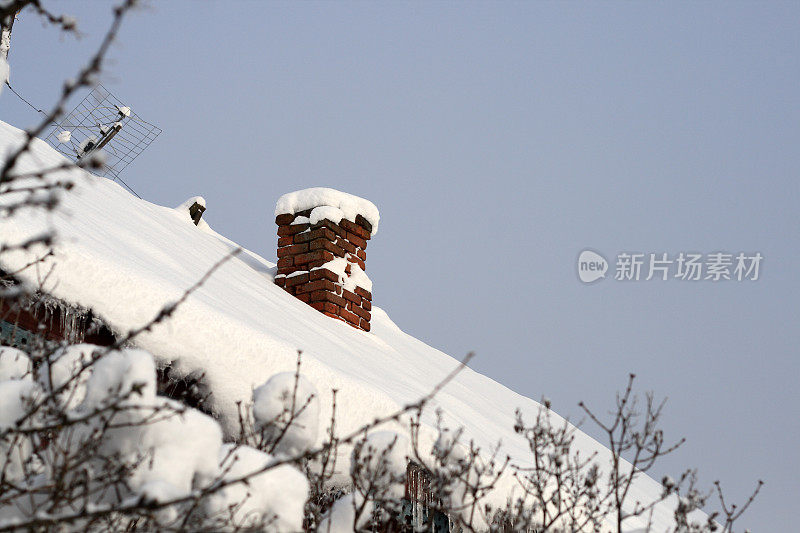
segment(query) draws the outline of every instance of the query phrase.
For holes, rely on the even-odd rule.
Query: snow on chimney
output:
[[[277,272],[275,283],[302,301],[329,316],[366,331],[370,331],[372,283],[365,273],[366,249],[368,242],[378,229],[379,213],[375,205],[364,199],[329,188],[311,188],[283,195],[277,202],[275,213],[278,227]]]

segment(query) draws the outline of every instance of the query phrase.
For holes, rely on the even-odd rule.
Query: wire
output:
[[[18,98],[24,102],[29,106],[35,111],[42,114],[47,117],[48,115],[41,109],[39,109],[34,106],[27,100],[23,97],[12,87],[8,81],[4,82],[9,88]]]
[[[118,176],[115,176],[115,179],[119,181],[131,192],[140,199],[142,199],[142,197],[135,191],[124,181]]]

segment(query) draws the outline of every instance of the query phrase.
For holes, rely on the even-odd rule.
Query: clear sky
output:
[[[145,200],[173,206],[198,193],[208,200],[207,220],[217,231],[270,259],[275,257],[274,202],[283,193],[311,186],[329,186],[371,199],[381,210],[380,231],[369,245],[367,262],[376,300],[404,330],[457,357],[476,350],[475,368],[528,397],[550,397],[557,412],[580,420],[579,399],[603,412],[632,371],[641,389],[669,397],[663,424],[668,437],[687,437],[686,446],[658,466],[655,477],[695,465],[704,486],[719,478],[733,500],[742,501],[760,477],[767,485],[741,524],[757,531],[794,531],[800,469],[799,317],[800,213],[800,5],[796,3],[338,3],[170,2],[143,9],[126,22],[103,82],[142,117],[162,127],[163,135],[122,175]],[[76,16],[85,36],[79,41],[44,28],[34,15],[25,12],[14,28],[10,60],[12,85],[39,107],[53,101],[61,84],[97,44],[110,18],[107,4],[59,2],[54,7]],[[759,252],[764,256],[759,281],[615,281],[615,255],[622,253]],[[576,258],[585,247],[601,252],[612,264],[606,279],[584,286],[577,277]],[[35,114],[6,89],[0,98],[0,118],[21,127],[34,124]]]

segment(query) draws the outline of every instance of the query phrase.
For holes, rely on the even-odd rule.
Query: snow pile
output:
[[[268,524],[267,531],[302,531],[304,506],[308,497],[309,487],[308,481],[302,473],[293,466],[282,465],[249,478],[247,483],[241,482],[229,485],[209,498],[206,508],[209,516],[227,517],[233,508],[233,524],[244,530],[256,525],[263,521]],[[221,468],[225,471],[224,480],[231,481],[262,470],[273,461],[270,455],[247,446],[237,447],[227,444],[221,447],[220,456]]]
[[[113,351],[105,355],[92,365],[90,376],[86,381],[85,394],[79,410],[86,411],[101,409],[107,406],[112,399],[122,398],[121,406],[135,406],[141,404],[151,405],[156,395],[155,372],[155,365],[151,355],[143,350],[133,349],[127,349],[119,351]],[[131,415],[132,422],[139,418],[138,414]],[[82,345],[93,349],[92,345]]]
[[[84,401],[86,394],[86,383],[89,378],[89,374],[81,370],[91,362],[93,353],[96,346],[87,344],[79,344],[60,348],[55,352],[49,361],[44,361],[38,376],[39,383],[47,390],[53,390],[64,389],[56,395],[60,405],[69,408],[74,408]]]
[[[349,262],[343,258],[336,257],[332,260],[325,263],[321,266],[310,269],[313,270],[326,269],[338,275],[339,279],[338,283],[346,290],[353,292],[357,286],[371,292],[373,286],[371,280],[358,264]],[[300,275],[304,272],[291,273],[288,277],[292,277],[292,274]],[[350,271],[348,275],[347,270]]]
[[[343,218],[354,221],[359,214],[365,218],[372,226],[372,236],[377,233],[380,218],[378,209],[373,203],[365,199],[329,188],[316,187],[285,194],[279,198],[275,210],[275,215],[292,214],[309,209],[324,207],[333,208],[339,211],[327,210],[320,211],[317,215],[317,221],[327,218],[338,223]],[[313,210],[310,223],[315,223]],[[324,217],[322,213],[329,215]],[[338,220],[333,219],[338,216]]]
[[[172,367],[176,376],[203,376],[204,385],[213,393],[209,404],[228,435],[236,434],[238,417],[236,402],[249,403],[253,389],[280,372],[294,372],[298,348],[303,350],[302,374],[317,387],[321,420],[331,420],[332,389],[337,389],[337,434],[344,434],[360,427],[364,422],[389,413],[428,394],[437,383],[457,366],[457,360],[402,332],[377,305],[372,308],[371,333],[363,332],[323,315],[274,285],[275,265],[246,250],[224,264],[176,310],[171,319],[137,336],[136,344]],[[213,266],[238,246],[203,223],[195,227],[186,213],[137,199],[113,182],[75,170],[51,174],[51,179],[73,180],[76,186],[62,195],[60,205],[48,215],[26,209],[0,220],[0,234],[9,245],[53,229],[60,235],[53,256],[40,265],[41,272],[51,272],[45,289],[55,297],[90,309],[117,332],[126,332],[149,322],[165,304],[175,302]],[[447,427],[467,429],[461,439],[489,451],[502,438],[503,452],[522,466],[531,460],[527,440],[513,432],[515,409],[535,414],[540,405],[467,368],[439,393],[430,407],[422,414],[419,449],[430,450],[438,436],[435,409],[441,408]],[[329,189],[309,189],[281,197],[276,212],[293,212],[325,205],[338,208],[349,218],[359,212],[377,228],[378,214],[372,203]],[[21,159],[18,172],[59,165],[64,159],[44,142],[34,141],[32,155]],[[592,438],[577,430],[574,444],[584,457],[597,452],[597,460],[608,465],[611,452]],[[661,484],[641,476],[631,488],[630,501],[651,501],[661,494]],[[40,249],[3,254],[1,268],[14,272],[39,257]],[[674,524],[671,504],[656,505],[652,518],[655,529],[664,530]],[[20,143],[24,132],[0,122],[0,151]],[[509,477],[501,479],[491,500],[501,506],[518,484]],[[34,287],[39,280],[31,268],[19,276]],[[644,527],[647,520],[629,521],[630,527]],[[268,239],[263,246],[272,253],[275,241]],[[553,413],[554,425],[563,422]]]
[[[0,433],[15,426],[16,422],[25,414],[27,405],[39,397],[41,390],[35,382],[28,380],[11,379],[0,382],[0,421]],[[24,466],[30,458],[33,450],[33,444],[30,438],[23,436],[21,438],[11,439],[0,439],[0,470],[7,479],[11,481],[19,480],[24,474]]]
[[[20,380],[26,378],[30,374],[32,367],[30,360],[25,352],[12,347],[0,346],[0,381],[13,380],[11,379]]]
[[[277,442],[277,447],[273,450],[277,454],[294,455],[304,452],[313,446],[317,441],[319,421],[319,402],[317,390],[311,382],[303,376],[297,376],[292,373],[286,372],[275,375],[253,392],[253,412],[256,429],[261,431],[268,442]]]
[[[408,439],[404,436],[392,431],[374,431],[357,444],[352,453],[350,468],[351,477],[355,485],[363,491],[370,485],[375,485],[383,492],[383,496],[398,499],[404,497],[406,470],[410,455],[410,445]]]
[[[326,219],[339,224],[343,218],[346,218],[343,211],[337,207],[325,206],[321,206],[313,209],[310,214],[309,219],[309,223],[313,225],[321,221]]]
[[[188,219],[191,220],[189,213],[189,209],[196,203],[205,209],[206,205],[206,201],[204,197],[200,196],[195,196],[188,199],[175,208],[175,210],[181,213],[185,213]]]

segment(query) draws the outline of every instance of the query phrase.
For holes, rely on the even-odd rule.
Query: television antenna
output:
[[[101,150],[105,157],[104,165],[94,172],[99,175],[118,181],[134,194],[140,196],[119,177],[122,171],[152,143],[162,130],[156,126],[144,120],[124,104],[102,85],[98,84],[63,120],[55,123],[52,130],[45,140],[59,152],[77,164],[82,164],[94,154],[98,154]]]

